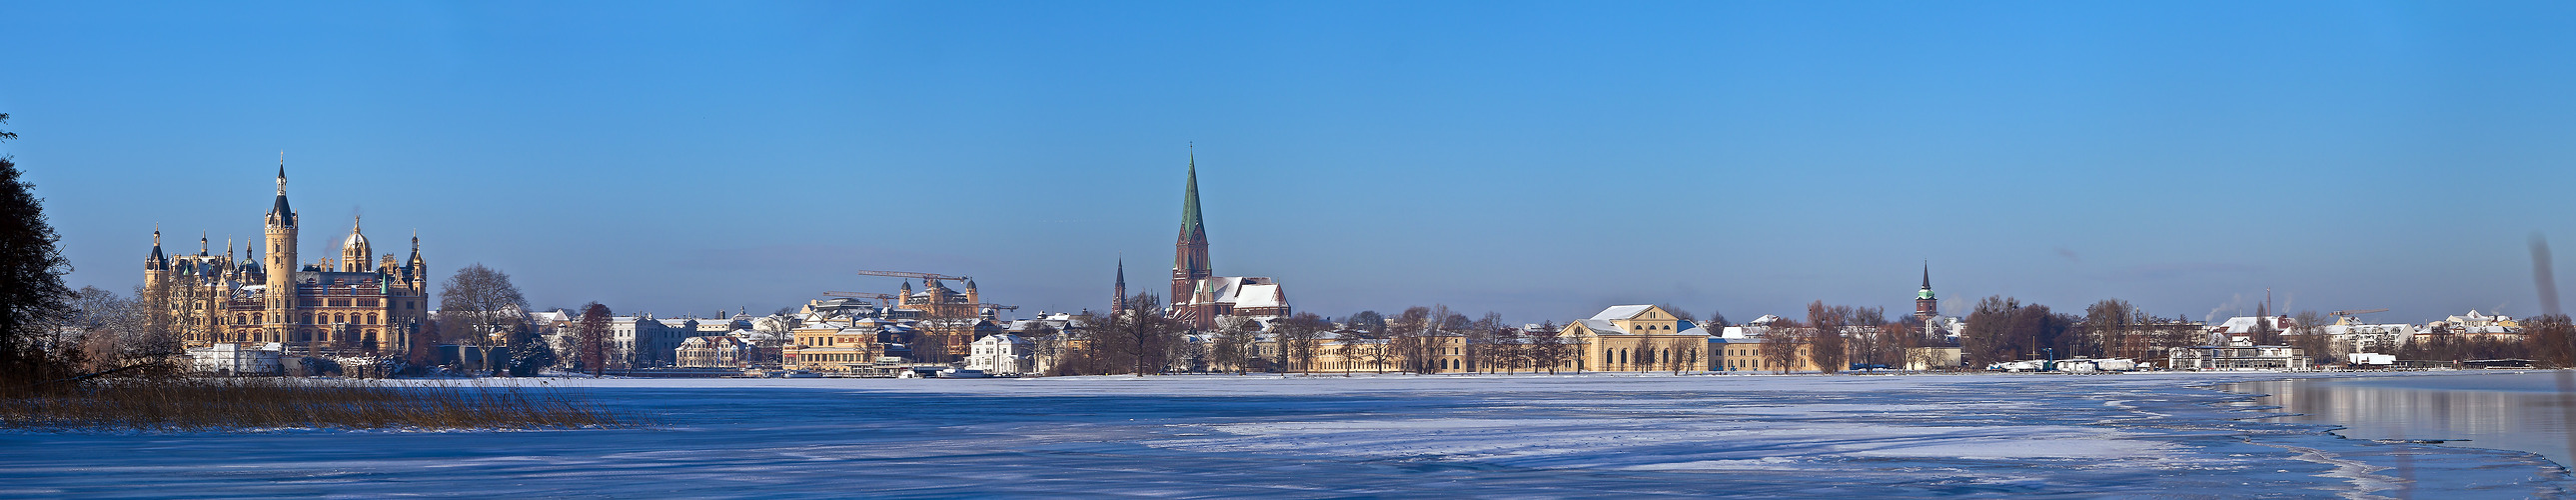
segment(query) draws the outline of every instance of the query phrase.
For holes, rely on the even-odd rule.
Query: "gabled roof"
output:
[[[1592,317],[1591,320],[1620,320],[1631,319],[1655,307],[1651,305],[1619,305],[1609,307]]]

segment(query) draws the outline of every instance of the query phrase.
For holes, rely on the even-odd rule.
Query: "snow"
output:
[[[2285,374],[2238,374],[1847,376],[1540,375],[1295,377],[1263,376],[1085,377],[961,380],[825,379],[551,379],[509,382],[562,388],[613,409],[652,417],[650,428],[512,432],[0,433],[0,496],[86,497],[495,496],[741,497],[1170,496],[1182,497],[1469,496],[1553,497],[1761,495],[1786,496],[2337,496],[2512,497],[2568,495],[2571,478],[2531,453],[2339,439],[2326,426],[2257,420],[2245,397],[2199,388],[2214,383],[2282,378]]]

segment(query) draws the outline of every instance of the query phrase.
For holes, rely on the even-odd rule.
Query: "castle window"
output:
[[[312,313],[306,313],[302,315],[302,324],[314,324],[314,319]]]
[[[367,314],[366,324],[378,324],[378,315],[373,313]]]

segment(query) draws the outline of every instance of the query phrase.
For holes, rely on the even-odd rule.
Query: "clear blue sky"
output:
[[[0,107],[21,139],[5,144],[45,198],[81,285],[131,288],[156,222],[177,240],[257,237],[278,150],[286,150],[308,258],[330,255],[358,212],[382,254],[417,230],[441,273],[475,261],[510,272],[539,307],[591,302],[666,315],[786,306],[825,290],[891,291],[895,280],[848,275],[858,268],[976,275],[990,300],[1052,311],[1104,307],[1113,263],[1123,253],[1136,290],[1158,290],[1167,278],[1188,145],[1195,142],[1217,273],[1278,277],[1301,309],[1331,315],[1436,303],[1528,321],[1573,319],[1617,303],[1671,303],[1740,320],[1820,301],[1907,310],[1924,260],[1953,313],[1986,294],[2071,309],[2116,296],[2166,316],[2250,311],[2267,287],[2290,309],[2396,308],[2379,319],[2421,321],[2475,309],[2537,314],[2525,239],[2540,231],[2576,254],[2569,190],[2576,172],[2576,4],[2564,2],[1499,2],[303,3],[0,2]]]

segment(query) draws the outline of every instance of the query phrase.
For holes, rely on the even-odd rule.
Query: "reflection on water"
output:
[[[2283,421],[2340,425],[2346,428],[2336,433],[2352,439],[2442,441],[2447,445],[2523,451],[2540,454],[2562,465],[2576,463],[2576,437],[2568,431],[2572,407],[2576,407],[2576,373],[2562,370],[2440,376],[2407,376],[2333,379],[2303,379],[2228,384],[2227,391],[2269,395],[2257,398],[2256,404],[2281,407],[2279,411],[2297,414],[2281,417]]]

